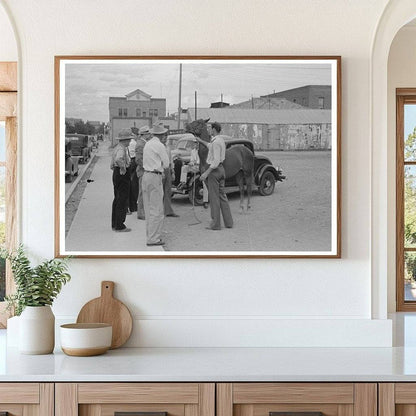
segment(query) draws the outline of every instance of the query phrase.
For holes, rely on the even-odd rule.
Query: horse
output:
[[[240,194],[240,213],[244,213],[244,184],[246,185],[247,191],[247,211],[249,211],[251,207],[250,203],[254,173],[254,155],[245,145],[237,145],[226,149],[225,158],[223,163],[226,179],[235,178],[239,188]],[[187,124],[186,127],[186,131],[193,134],[205,143],[210,143],[210,136],[208,132],[207,125],[209,119],[199,119]],[[200,168],[202,173],[209,167],[206,161],[208,153],[208,148],[206,144],[202,146],[199,146],[198,153],[200,160]]]

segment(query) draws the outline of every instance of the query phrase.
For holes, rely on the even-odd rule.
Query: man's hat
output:
[[[168,132],[168,131],[169,130],[164,127],[162,122],[160,122],[156,124],[151,128],[153,129],[150,129],[150,133],[158,135],[160,135],[164,134]]]
[[[121,141],[134,139],[135,137],[131,130],[131,128],[124,128],[119,132],[118,136],[118,140]]]
[[[139,130],[139,135],[144,135],[150,133],[150,130],[148,126],[142,126]]]

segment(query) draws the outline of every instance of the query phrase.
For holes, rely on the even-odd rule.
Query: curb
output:
[[[87,171],[89,166],[93,160],[97,155],[98,152],[96,150],[93,155],[85,165],[85,168],[82,174],[83,175],[78,175],[68,190],[68,191],[65,196],[65,204],[66,204],[74,191],[76,187]]]

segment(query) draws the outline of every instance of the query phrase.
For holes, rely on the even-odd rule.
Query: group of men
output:
[[[166,244],[162,238],[162,232],[164,217],[178,217],[171,207],[171,187],[172,183],[170,154],[165,145],[168,132],[162,123],[157,123],[150,130],[148,126],[140,127],[137,138],[132,132],[130,128],[121,130],[118,136],[118,142],[113,151],[111,163],[114,196],[112,207],[112,229],[116,232],[128,232],[132,230],[124,225],[129,208],[129,197],[131,201],[132,193],[137,195],[137,219],[146,220],[146,240],[147,246],[157,246]],[[202,182],[207,180],[212,221],[207,228],[213,230],[221,229],[220,217],[222,213],[225,227],[230,228],[234,225],[224,186],[225,182],[225,172],[222,164],[225,158],[225,142],[220,134],[221,126],[217,123],[212,123],[212,141],[208,145],[207,168],[201,176]],[[135,140],[134,155],[129,153],[129,146]],[[135,181],[136,185],[132,186]]]

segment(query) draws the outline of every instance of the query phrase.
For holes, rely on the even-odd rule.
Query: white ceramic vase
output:
[[[10,347],[14,347],[18,348],[19,342],[19,324],[20,316],[15,316],[7,319],[7,346]]]
[[[19,323],[19,352],[23,354],[47,354],[52,353],[54,349],[55,335],[54,331],[55,327],[55,318],[50,306],[27,306],[25,308],[20,316]]]

